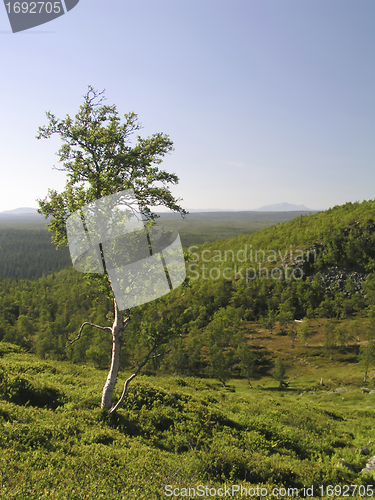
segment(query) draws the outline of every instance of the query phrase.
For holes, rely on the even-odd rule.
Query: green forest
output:
[[[4,278],[20,279],[34,279],[60,270],[71,264],[68,248],[61,248],[57,250],[51,243],[51,237],[44,222],[43,227],[28,228],[27,224],[25,228],[13,228],[0,223],[0,276]]]
[[[248,337],[254,323],[265,326],[270,332],[277,323],[286,334],[295,335],[295,320],[319,318],[328,318],[337,321],[366,314],[371,308],[375,292],[375,244],[374,201],[355,204],[351,203],[309,216],[300,216],[286,223],[278,224],[250,235],[210,242],[187,249],[187,280],[179,289],[150,303],[132,309],[123,352],[123,367],[133,365],[142,349],[147,349],[147,338],[154,332],[173,332],[169,353],[160,362],[165,372],[199,376],[209,376],[222,365],[224,379],[228,372],[240,375],[240,360],[236,354],[240,345],[248,343]],[[80,341],[68,349],[64,348],[68,338],[73,338],[84,320],[104,326],[112,321],[111,302],[102,292],[97,283],[69,267],[35,280],[0,278],[0,339],[26,348],[44,359],[67,359],[79,363],[91,363],[100,369],[109,364],[111,337],[87,326]],[[48,261],[48,253],[42,259]]]
[[[54,260],[42,232],[30,229],[26,241],[36,249],[35,260],[20,265],[20,276],[0,277],[0,420],[3,430],[0,444],[4,452],[0,464],[1,482],[0,498],[164,498],[172,484],[181,499],[192,485],[209,485],[220,499],[219,487],[239,484],[247,488],[263,487],[263,493],[253,498],[271,498],[271,488],[297,488],[299,496],[346,497],[344,487],[349,484],[352,498],[370,496],[374,475],[364,473],[369,453],[375,455],[372,435],[374,411],[375,325],[375,200],[337,206],[324,212],[300,216],[248,234],[185,247],[187,278],[179,288],[156,300],[132,309],[121,352],[121,368],[115,396],[121,393],[121,383],[145,356],[155,335],[166,339],[162,356],[150,360],[130,387],[122,409],[112,416],[100,407],[100,393],[111,359],[111,333],[86,326],[79,340],[67,346],[85,321],[109,327],[113,321],[112,299],[103,291],[101,280],[76,272],[71,265],[63,265],[62,254]],[[52,270],[37,278],[24,274],[29,267],[38,266],[42,259]],[[12,230],[4,240],[22,252],[22,234]],[[302,492],[305,487],[313,488],[313,496]]]

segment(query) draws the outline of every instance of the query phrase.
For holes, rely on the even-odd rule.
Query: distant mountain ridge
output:
[[[317,210],[313,210],[303,205],[289,204],[291,203],[281,202],[283,203],[279,203],[267,205],[256,209],[256,211],[313,211],[315,212]]]
[[[317,212],[303,205],[290,204],[285,202],[281,203],[267,205],[251,211],[247,210],[225,209],[188,209],[188,213],[207,213],[222,212],[232,213],[263,212],[289,212],[293,211],[298,212]],[[0,219],[19,219],[23,217],[27,219],[34,218],[40,219],[43,217],[38,213],[36,208],[28,207],[21,207],[12,210],[8,210],[0,212]],[[160,212],[160,215],[164,215],[171,212]]]
[[[22,207],[11,210],[8,210],[0,212],[0,217],[5,217],[24,216],[36,216],[40,217],[40,214],[38,214],[37,209],[29,207]]]
[[[299,205],[291,204],[284,202],[285,203],[280,203],[268,205],[252,210],[252,212],[263,211],[277,212],[282,211],[288,212],[289,211],[307,211],[316,212],[316,210],[313,210],[303,205]],[[38,214],[37,209],[29,207],[21,207],[12,210],[8,210],[0,212],[0,218],[19,217],[24,216],[28,217],[33,216],[40,218],[40,214]],[[212,209],[193,209],[189,208],[187,212],[194,213],[224,212],[251,212],[251,210],[223,209],[214,208]],[[170,212],[160,212],[161,215]]]

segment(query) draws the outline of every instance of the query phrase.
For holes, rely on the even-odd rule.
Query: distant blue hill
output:
[[[277,204],[267,205],[257,209],[250,211],[230,209],[187,209],[191,213],[217,213],[218,217],[221,212],[221,215],[232,213],[243,214],[262,211],[267,212],[288,212],[292,211],[301,212],[305,211],[310,212],[317,212],[303,205],[298,205],[286,203],[279,203]],[[29,207],[22,207],[11,210],[8,210],[0,212],[0,220],[19,219],[23,218],[28,219],[32,218],[39,219],[45,218],[39,214],[38,215],[37,209]],[[160,212],[160,215],[165,216],[166,212]],[[172,214],[180,218],[179,214]]]
[[[8,210],[1,212],[0,213],[0,218],[3,219],[14,218],[25,217],[29,218],[30,217],[41,218],[41,214],[38,214],[37,209],[28,207],[20,207],[22,208],[17,208],[12,210]]]
[[[30,214],[35,214],[37,213],[37,209],[36,208],[26,207],[21,207],[12,210],[8,210],[0,212],[0,215],[14,215],[21,214],[19,215]]]
[[[272,204],[261,207],[255,210],[258,211],[274,211],[272,212],[279,211],[315,211],[303,205],[290,204],[285,202],[282,203]]]

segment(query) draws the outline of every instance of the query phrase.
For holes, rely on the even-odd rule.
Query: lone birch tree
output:
[[[49,138],[57,133],[63,143],[57,153],[60,165],[54,168],[67,173],[67,182],[64,190],[60,193],[49,188],[47,198],[38,201],[39,207],[38,212],[49,219],[49,230],[53,233],[52,242],[58,247],[68,245],[66,223],[69,216],[87,204],[118,192],[131,189],[134,193],[144,220],[151,225],[157,216],[151,209],[156,206],[164,206],[184,216],[187,212],[177,203],[181,200],[174,198],[169,187],[179,182],[177,175],[161,170],[159,166],[164,156],[173,150],[173,143],[167,134],[158,133],[146,138],[137,137],[134,145],[131,144],[131,138],[141,127],[135,112],[126,113],[122,122],[115,105],[105,105],[105,91],[99,92],[89,85],[84,101],[74,119],[68,115],[63,119],[58,119],[51,112],[47,112],[48,125],[39,127],[36,139]],[[110,370],[102,392],[101,407],[113,412],[118,409],[124,398],[129,383],[139,372],[149,359],[163,355],[157,350],[166,339],[155,337],[150,350],[125,383],[122,395],[116,405],[112,406],[112,397],[119,369],[121,342],[123,333],[130,321],[129,310],[123,311],[119,309],[103,259],[104,274],[88,276],[96,281],[101,290],[113,299],[114,319],[112,326],[102,326],[87,322],[82,323],[76,338],[66,343],[68,345],[78,340],[84,327],[89,325],[98,329],[110,331],[112,336],[112,353]]]

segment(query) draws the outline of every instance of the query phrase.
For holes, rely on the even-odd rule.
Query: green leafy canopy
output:
[[[125,114],[123,124],[115,105],[110,106],[103,104],[105,91],[98,92],[90,85],[83,102],[73,120],[68,114],[64,119],[58,119],[50,112],[45,113],[49,121],[47,126],[39,127],[37,138],[49,138],[55,134],[59,135],[63,143],[57,154],[62,166],[55,169],[67,172],[67,181],[64,191],[59,193],[55,190],[50,189],[45,200],[37,200],[39,204],[38,212],[50,218],[49,228],[54,234],[53,241],[57,247],[67,244],[65,223],[70,214],[90,202],[123,190],[133,189],[141,210],[146,220],[153,221],[156,217],[149,207],[164,206],[185,216],[187,212],[178,204],[179,200],[172,195],[169,186],[179,183],[177,175],[160,169],[159,166],[164,156],[173,150],[173,143],[167,134],[157,133],[144,139],[138,135],[135,144],[131,145],[131,138],[141,127],[137,115],[133,112]]]

